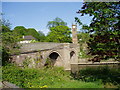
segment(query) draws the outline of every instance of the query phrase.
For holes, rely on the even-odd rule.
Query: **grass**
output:
[[[102,82],[103,85],[104,83],[104,88],[120,88],[120,72],[119,68],[112,68],[105,66],[107,67],[100,67],[92,68],[88,68],[81,70],[76,74],[73,74],[73,76],[76,80],[80,80],[81,82],[81,80],[87,82],[93,82],[97,81]]]
[[[2,67],[3,71],[3,80],[6,81],[10,82],[17,85],[18,86],[22,88],[102,88],[103,86],[104,85],[99,82],[87,82],[78,80],[74,80],[74,78],[70,76],[70,73],[69,72],[65,72],[60,66],[60,68],[56,67],[52,68],[36,69],[25,68],[25,69],[20,68],[14,65],[9,64],[9,65],[4,66]]]

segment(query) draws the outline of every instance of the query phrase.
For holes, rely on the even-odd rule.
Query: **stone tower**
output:
[[[77,31],[77,25],[73,24],[72,25],[72,43],[77,44],[78,44]]]

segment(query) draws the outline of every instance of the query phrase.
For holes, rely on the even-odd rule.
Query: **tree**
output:
[[[13,31],[15,33],[16,33],[21,36],[26,35],[27,35],[27,29],[23,26],[16,26]]]
[[[47,41],[50,42],[58,42],[62,43],[67,42],[71,42],[71,38],[70,35],[71,33],[70,28],[69,28],[66,26],[57,26],[55,27],[51,27],[50,30],[49,34],[47,36]]]
[[[9,21],[9,20],[2,19],[2,21],[0,18],[1,28],[2,32],[0,34],[0,52],[2,53],[0,53],[2,57],[0,57],[0,60],[2,59],[2,65],[4,65],[6,61],[7,62],[8,62],[10,58],[10,55],[19,53],[19,49],[20,47],[17,42],[19,42],[21,40],[18,34],[16,34],[10,30],[11,24]]]
[[[18,35],[22,37],[23,36],[30,35],[36,38],[38,42],[39,41],[45,41],[42,39],[45,39],[45,35],[41,32],[37,32],[34,28],[29,28],[27,29],[23,26],[16,26],[13,31],[13,32],[18,34]]]
[[[3,33],[7,32],[11,32],[10,28],[6,26],[2,25],[2,29],[1,28],[0,30],[2,30],[2,34]]]
[[[4,18],[0,19],[0,33],[10,32],[11,25],[13,25],[8,21],[10,20],[2,19]],[[0,15],[3,15],[1,12]]]
[[[89,33],[80,32],[77,34],[79,43],[84,43],[88,42],[90,38]]]
[[[88,30],[88,33],[92,34],[90,35],[91,39],[89,41],[88,45],[90,50],[90,54],[99,56],[99,57],[107,59],[108,58],[112,58],[120,60],[120,29],[119,31],[120,27],[120,6],[119,2],[85,2],[82,7],[77,13],[82,15],[80,16],[83,16],[87,14],[90,14],[88,15],[93,16],[90,26],[83,26],[83,28]]]
[[[11,28],[11,24],[12,25],[9,20],[3,19],[0,20],[2,26],[7,26],[5,27]]]
[[[10,57],[10,55],[16,54],[19,53],[20,46],[19,46],[17,42],[19,42],[21,40],[18,34],[16,34],[12,32],[5,32],[7,33],[2,33],[1,37],[2,35],[2,47],[0,47],[2,51],[2,63],[4,66],[5,62],[8,62]]]
[[[9,20],[3,18],[1,19],[0,20],[0,24],[1,26],[5,26],[9,28],[11,28],[11,24],[12,25]],[[0,14],[2,16],[5,14],[1,13]]]
[[[40,36],[38,32],[33,28],[28,28],[26,34],[26,35],[30,35],[34,37],[39,41],[40,41]]]
[[[61,26],[60,25],[66,26],[67,24],[67,23],[63,21],[63,20],[57,17],[52,21],[49,21],[47,25],[47,26],[50,30],[51,27]]]
[[[40,39],[40,42],[42,42],[46,41],[46,37],[44,33],[42,31],[38,31]]]

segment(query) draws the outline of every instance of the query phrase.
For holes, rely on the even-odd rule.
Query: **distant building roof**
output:
[[[27,36],[23,36],[23,39],[26,40],[35,40],[37,39],[30,35]]]

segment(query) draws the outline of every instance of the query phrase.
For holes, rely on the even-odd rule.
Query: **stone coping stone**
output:
[[[20,88],[14,84],[11,83],[6,81],[2,81],[2,87],[5,88]]]
[[[90,62],[88,63],[71,63],[71,64],[84,65],[98,65],[111,64],[120,64],[120,62],[99,62],[101,63],[97,62],[93,62],[95,63]]]

